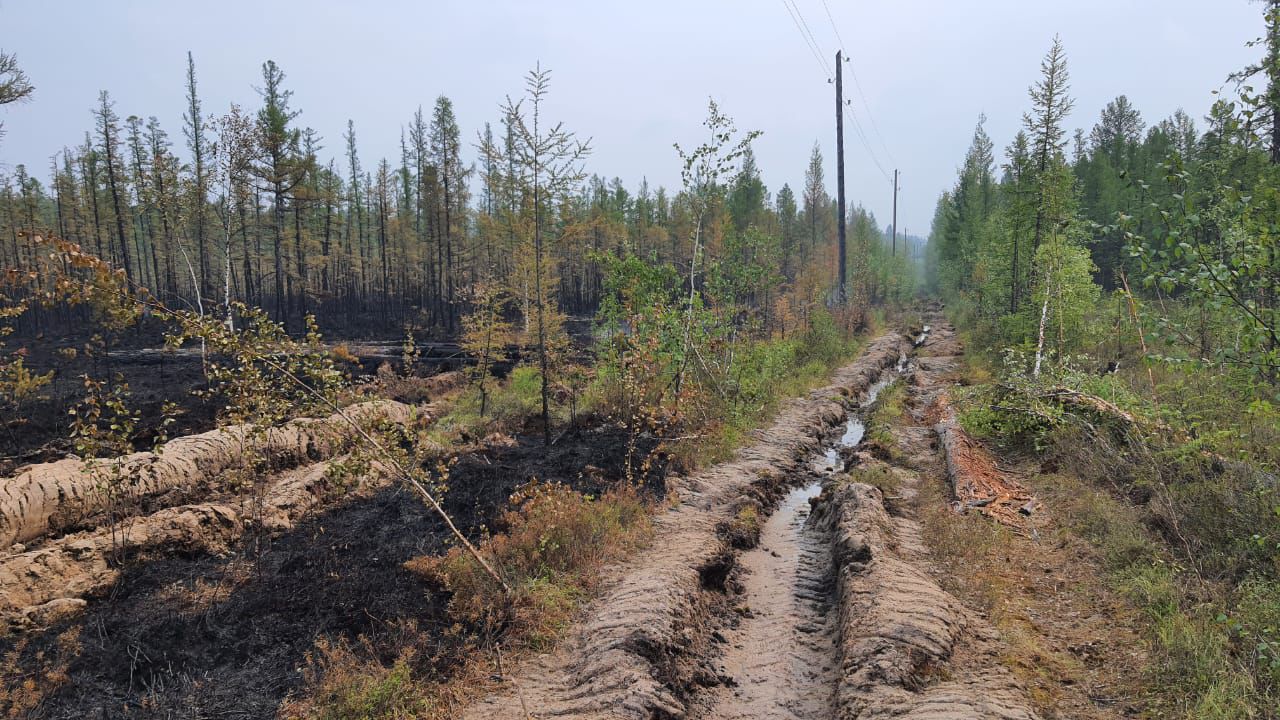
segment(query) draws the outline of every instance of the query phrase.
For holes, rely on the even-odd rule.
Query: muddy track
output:
[[[935,316],[936,329],[916,350],[904,335],[881,336],[855,363],[837,373],[833,384],[789,405],[762,438],[733,461],[683,480],[679,505],[658,518],[656,544],[617,572],[611,591],[593,605],[559,648],[509,673],[503,690],[471,707],[463,717],[473,720],[540,718],[704,718],[708,720],[780,720],[902,717],[950,720],[973,718],[1032,719],[1021,688],[998,663],[995,635],[932,580],[926,547],[912,509],[921,482],[945,482],[945,470],[927,418],[938,394],[951,382],[960,350],[952,329]],[[877,392],[894,380],[908,383],[908,401],[914,421],[893,429],[895,465],[861,451],[863,409],[874,404]],[[853,481],[865,467],[890,473],[898,482],[890,513],[879,489]],[[770,514],[755,533],[738,527],[743,507]]]
[[[731,530],[740,510],[754,507],[765,513],[790,489],[813,481],[814,459],[822,457],[823,448],[844,431],[848,411],[911,346],[906,337],[895,333],[876,338],[858,360],[836,373],[832,384],[787,404],[771,427],[758,434],[758,442],[740,451],[736,459],[691,476],[668,481],[679,503],[655,519],[655,543],[617,571],[608,592],[588,609],[585,616],[555,651],[528,661],[514,673],[502,691],[470,707],[462,717],[477,720],[522,719],[528,716],[587,718],[680,718],[705,708],[734,681],[721,662],[733,621],[751,621],[750,598],[744,607],[738,562],[742,543]],[[789,571],[781,570],[782,587],[775,587],[773,600],[782,606],[791,597]],[[801,650],[790,665],[803,666],[810,650]],[[766,621],[767,601],[761,599],[759,620]],[[774,630],[791,635],[786,618]],[[759,571],[749,582],[771,583]],[[775,547],[780,556],[791,547]],[[829,652],[818,646],[812,652]]]
[[[954,380],[962,350],[951,326],[934,316],[935,328],[919,348],[906,375],[906,417],[893,424],[887,462],[864,456],[851,480],[830,483],[815,506],[814,523],[830,532],[835,564],[841,664],[836,718],[895,718],[1031,720],[1037,716],[1029,709],[1025,690],[1000,663],[1001,646],[992,628],[938,585],[918,519],[924,483],[945,484],[946,466],[930,420],[937,412],[939,399]],[[893,501],[887,504],[883,491],[856,481],[863,472],[877,472],[892,479]]]

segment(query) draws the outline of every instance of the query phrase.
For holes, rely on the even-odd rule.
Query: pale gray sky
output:
[[[799,188],[811,144],[820,140],[828,162],[828,187],[834,193],[834,92],[781,0],[650,0],[621,3],[602,0],[480,0],[440,2],[340,1],[0,0],[0,48],[16,53],[37,88],[33,102],[0,110],[8,134],[0,144],[0,172],[22,162],[46,175],[50,155],[83,139],[99,89],[110,90],[121,117],[155,115],[180,146],[186,51],[194,51],[205,111],[222,112],[232,100],[256,109],[261,62],[273,58],[284,69],[301,122],[323,134],[326,154],[339,154],[346,120],[354,118],[363,162],[371,168],[379,157],[398,158],[400,126],[442,92],[453,99],[466,137],[493,119],[504,95],[522,90],[522,75],[538,61],[554,71],[549,113],[594,143],[588,170],[635,185],[646,175],[652,185],[678,186],[680,169],[671,142],[697,143],[707,98],[712,95],[742,128],[764,131],[755,147],[766,183],[773,193],[785,182]],[[1244,44],[1261,33],[1261,5],[1243,0],[900,0],[826,0],[864,93],[846,72],[846,92],[884,169],[902,168],[900,223],[905,231],[926,234],[937,195],[952,184],[979,112],[987,112],[989,133],[1002,151],[1028,105],[1026,91],[1055,32],[1061,35],[1068,53],[1076,108],[1069,126],[1090,128],[1105,102],[1123,92],[1152,124],[1181,106],[1199,120],[1227,75],[1259,55]],[[869,206],[883,225],[890,220],[891,188],[847,121],[846,155],[849,201]],[[824,55],[833,56],[839,44],[821,0],[794,0]]]

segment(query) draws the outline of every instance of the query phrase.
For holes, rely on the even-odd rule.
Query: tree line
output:
[[[303,121],[284,72],[273,60],[263,63],[257,110],[232,105],[222,114],[208,112],[201,100],[194,57],[187,55],[182,140],[177,144],[154,116],[122,115],[108,91],[100,93],[83,140],[53,155],[45,182],[21,164],[0,179],[0,264],[19,269],[33,267],[34,235],[51,231],[117,266],[130,282],[173,304],[229,315],[234,302],[261,307],[295,333],[311,313],[330,331],[387,330],[407,327],[457,337],[463,316],[474,309],[478,290],[499,285],[515,299],[506,313],[525,330],[546,302],[567,315],[592,315],[601,304],[606,285],[604,258],[633,255],[688,268],[696,251],[686,243],[700,202],[686,189],[674,192],[642,182],[632,191],[619,180],[583,174],[589,144],[541,115],[549,89],[549,72],[535,70],[523,95],[502,102],[496,117],[467,139],[446,96],[417,111],[401,128],[400,157],[371,162],[361,157],[356,126],[349,120],[336,157],[324,158],[323,138]],[[799,193],[785,185],[774,194],[767,190],[748,147],[740,171],[719,181],[727,191],[722,215],[731,234],[757,233],[780,277],[792,286],[832,241],[835,210],[825,190],[821,153],[816,143]],[[903,290],[902,276],[867,258],[881,251],[883,236],[870,214],[858,207],[851,218],[855,262],[850,272],[866,302]],[[54,331],[71,327],[76,316],[33,308],[19,323],[21,330]],[[724,244],[724,228],[713,229],[705,249],[718,254]]]
[[[1108,103],[1091,129],[1068,133],[1066,122],[1073,109],[1065,48],[1056,38],[1042,61],[1039,80],[1029,89],[1030,108],[1000,163],[980,117],[955,185],[938,201],[928,253],[928,282],[945,295],[958,300],[1004,344],[1035,349],[1035,371],[1047,354],[1060,359],[1098,346],[1096,304],[1108,292],[1128,302],[1149,301],[1158,320],[1148,330],[1172,356],[1190,362],[1242,369],[1275,382],[1280,360],[1278,351],[1280,266],[1277,262],[1275,222],[1280,194],[1280,12],[1272,1],[1266,11],[1265,55],[1258,64],[1233,75],[1234,97],[1219,96],[1205,120],[1204,130],[1183,110],[1150,126],[1124,94]]]

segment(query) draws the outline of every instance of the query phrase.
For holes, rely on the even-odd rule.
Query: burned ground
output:
[[[39,631],[0,640],[0,654],[7,656],[5,685],[19,684],[41,668],[59,667],[65,676],[26,717],[46,718],[181,717],[269,717],[288,692],[302,681],[302,669],[317,640],[367,638],[372,649],[392,653],[398,636],[410,622],[432,644],[415,658],[427,676],[445,676],[471,648],[475,635],[453,632],[446,614],[447,594],[402,566],[410,558],[443,552],[449,545],[447,528],[412,494],[394,486],[367,495],[350,497],[281,534],[265,537],[249,533],[227,553],[133,558],[109,592],[91,599],[83,614]],[[622,479],[627,437],[617,426],[600,425],[572,430],[547,449],[535,438],[523,438],[463,455],[453,467],[444,506],[462,529],[473,537],[495,521],[513,490],[530,479],[564,483],[586,493],[598,493]],[[661,465],[657,463],[644,483],[653,493],[662,493]]]

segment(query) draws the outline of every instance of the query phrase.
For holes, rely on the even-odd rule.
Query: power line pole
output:
[[[899,176],[899,170],[895,168],[894,175],[893,210],[892,231],[892,255],[896,257],[896,238],[898,233],[897,214],[897,202],[899,186],[898,180]]]
[[[838,205],[838,269],[837,300],[842,306],[847,301],[846,280],[846,228],[843,126],[842,51],[837,51],[835,79],[836,101],[837,165]]]

